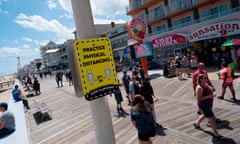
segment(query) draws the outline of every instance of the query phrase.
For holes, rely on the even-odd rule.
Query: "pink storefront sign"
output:
[[[180,44],[186,43],[187,41],[186,37],[184,35],[176,34],[171,34],[173,35],[169,35],[161,37],[156,38],[152,40],[152,44],[153,48],[167,47],[168,46]]]

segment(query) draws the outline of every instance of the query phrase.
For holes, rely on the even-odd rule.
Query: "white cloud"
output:
[[[22,37],[23,40],[28,42],[32,42],[33,40],[31,38],[27,37]]]
[[[70,35],[72,34],[73,29],[69,29],[61,24],[61,23],[54,19],[50,20],[48,20],[44,18],[41,16],[36,15],[30,16],[28,16],[22,13],[21,13],[16,17],[15,21],[16,23],[25,28],[30,28],[38,31],[45,32],[53,32],[57,34],[57,37],[62,38],[66,38]]]
[[[48,7],[50,10],[56,8],[57,4],[56,3],[55,4],[53,0],[49,0],[47,1]]]
[[[113,1],[105,0],[90,0],[90,2],[94,19],[94,23],[97,24],[104,24],[109,23],[113,21],[116,23],[122,23],[128,21],[125,19],[121,19],[120,16],[126,16],[126,6],[129,4],[127,0],[111,0]],[[65,14],[59,17],[64,17],[65,19],[65,17],[69,18],[73,16],[72,12],[71,1],[69,0],[58,0],[59,4],[62,8],[64,10],[68,12],[68,14]]]
[[[30,46],[25,44],[21,46],[21,48],[25,48],[26,49],[30,48]]]
[[[28,56],[32,56],[34,52],[32,49],[26,48],[22,48],[25,47],[29,47],[26,45],[24,45],[20,47],[4,47],[0,48],[0,57],[5,58],[16,56],[21,56],[25,57]]]
[[[128,1],[126,0],[110,0],[112,1],[106,0],[91,0],[91,5],[93,13],[93,15],[98,16],[96,15],[111,17],[115,18],[117,16],[122,15],[126,15],[126,8],[124,8],[128,5]]]
[[[72,14],[65,13],[59,17],[62,18],[67,18],[68,19],[73,18],[73,15]]]
[[[3,47],[1,48],[0,49],[0,57],[5,57],[14,56],[18,56],[19,54],[20,49],[18,48]]]
[[[58,0],[59,4],[63,9],[64,10],[68,12],[68,13],[72,15],[73,11],[72,13],[72,9],[71,0]]]

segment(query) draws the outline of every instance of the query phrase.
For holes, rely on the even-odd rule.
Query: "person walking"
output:
[[[223,68],[222,69],[220,72],[220,77],[222,81],[222,91],[221,96],[217,97],[220,99],[224,99],[225,91],[226,93],[226,89],[228,86],[231,92],[232,96],[231,100],[232,99],[233,101],[237,101],[235,94],[235,91],[233,85],[233,80],[232,76],[231,69],[228,67],[226,62],[223,62],[222,65]]]
[[[188,57],[185,55],[183,55],[183,57],[181,61],[181,62],[183,69],[183,76],[184,78],[189,77],[190,77],[189,68],[190,63]]]
[[[215,89],[213,85],[209,79],[207,71],[205,69],[205,64],[202,62],[201,61],[198,65],[198,69],[193,73],[192,81],[193,85],[194,96],[196,96],[196,91],[197,81],[197,77],[201,74],[203,75],[208,79],[206,80],[208,85],[212,87],[213,91],[215,91]],[[196,113],[201,114],[201,110],[197,110],[199,111]]]
[[[124,116],[122,117],[124,117],[129,114],[122,108],[122,103],[123,99],[122,94],[120,88],[121,84],[120,83],[117,89],[114,93],[114,95],[117,106],[118,117]],[[111,94],[110,96],[112,96]]]
[[[198,65],[198,69],[193,73],[192,82],[193,84],[194,96],[196,96],[195,91],[196,93],[195,89],[197,85],[197,79],[198,75],[203,74],[207,79],[207,81],[208,85],[212,87],[213,91],[215,91],[215,89],[213,85],[209,79],[207,71],[205,69],[205,64],[202,62],[201,61]]]
[[[135,95],[139,95],[140,93],[140,83],[136,80],[136,76],[134,75],[133,74],[132,79],[129,84],[129,96],[128,96],[130,101],[132,102],[132,101],[135,96]]]
[[[176,68],[176,74],[179,80],[183,80],[184,79],[182,75],[183,74],[182,70],[181,59],[180,57],[176,57],[174,64]]]
[[[33,88],[35,92],[35,94],[36,96],[41,94],[40,88],[40,84],[37,78],[35,76],[33,84]]]
[[[68,72],[69,85],[69,86],[73,85],[73,79],[71,71]]]
[[[123,73],[122,82],[127,96],[126,96],[128,100],[128,104],[130,107],[131,102],[129,98],[129,89],[130,77],[127,73],[127,70],[123,70]]]
[[[57,84],[58,89],[60,86],[60,84],[62,88],[63,86],[62,77],[62,75],[63,77],[62,72],[57,72],[56,75],[55,79]]]
[[[13,113],[8,110],[8,104],[4,102],[3,102],[1,103],[0,104],[0,112],[2,112],[2,114],[0,118],[0,138],[2,138],[10,134],[15,131],[15,126],[16,128],[15,122],[15,118],[13,114]]]
[[[156,134],[156,128],[155,121],[152,114],[152,108],[149,103],[145,101],[144,97],[140,95],[136,95],[133,99],[130,114],[131,119],[133,126],[137,129],[138,135],[139,144],[152,144],[151,136],[152,137],[154,137]]]
[[[212,109],[213,101],[214,97],[216,96],[213,92],[213,91],[212,87],[208,85],[207,81],[207,77],[203,74],[199,74],[197,78],[196,94],[197,100],[197,104],[199,108],[202,112],[202,113],[199,117],[194,124],[193,124],[196,129],[201,129],[200,125],[201,123],[205,118],[205,117],[209,119],[210,121],[211,127],[213,131],[214,136],[220,139],[221,139],[225,138],[219,134],[216,128],[216,118],[214,114]]]
[[[155,97],[154,92],[152,86],[150,82],[150,77],[146,76],[145,77],[145,78],[142,85],[141,84],[140,91],[140,96],[141,94],[148,103],[149,103],[152,108],[152,112],[155,122],[156,120],[156,115],[154,105],[154,99]]]

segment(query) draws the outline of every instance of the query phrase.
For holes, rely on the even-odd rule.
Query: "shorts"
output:
[[[210,118],[214,116],[214,114],[212,110],[212,108],[207,107],[203,106],[199,106],[199,110],[200,108],[203,113],[205,117]]]
[[[156,134],[156,128],[155,128],[151,130],[143,134],[144,133],[138,133],[138,138],[143,141],[148,141],[150,137],[154,137]]]
[[[115,94],[115,99],[117,104],[119,104],[123,101],[122,94]]]
[[[177,75],[183,71],[183,68],[176,68],[176,73]]]
[[[223,82],[222,87],[222,88],[231,87],[233,86],[233,83],[231,82]]]

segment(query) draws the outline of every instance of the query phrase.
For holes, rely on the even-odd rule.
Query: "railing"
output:
[[[193,6],[204,1],[205,0],[192,0],[192,4]]]
[[[126,9],[127,13],[133,10],[138,9],[142,7],[142,1],[135,1],[131,3],[130,2],[130,6],[126,6]]]
[[[164,7],[165,11],[166,16],[167,15],[177,11],[183,10],[184,9],[188,9],[192,7],[191,1],[189,0],[184,0],[184,1],[180,3],[179,1],[178,3],[178,1],[174,3],[170,3],[169,5]]]
[[[125,46],[127,45],[127,41],[123,41],[125,42],[113,43],[112,45],[113,49],[114,49]]]
[[[159,19],[163,18],[165,15],[163,11],[161,12],[155,13],[151,13],[150,15],[147,16],[148,23],[149,22]]]
[[[3,90],[11,89],[13,87],[14,83],[14,81],[9,81],[5,82],[1,82],[0,85],[0,91],[5,91]]]
[[[171,28],[167,28],[163,30],[158,31],[154,31],[153,33],[147,35],[150,36],[163,33],[178,29],[192,25],[199,23],[204,22],[211,20],[222,18],[230,15],[235,14],[240,12],[240,7],[238,7],[236,8],[224,11],[222,11],[218,13],[205,17],[195,20],[189,21],[191,22],[184,23],[177,25],[176,25]]]

